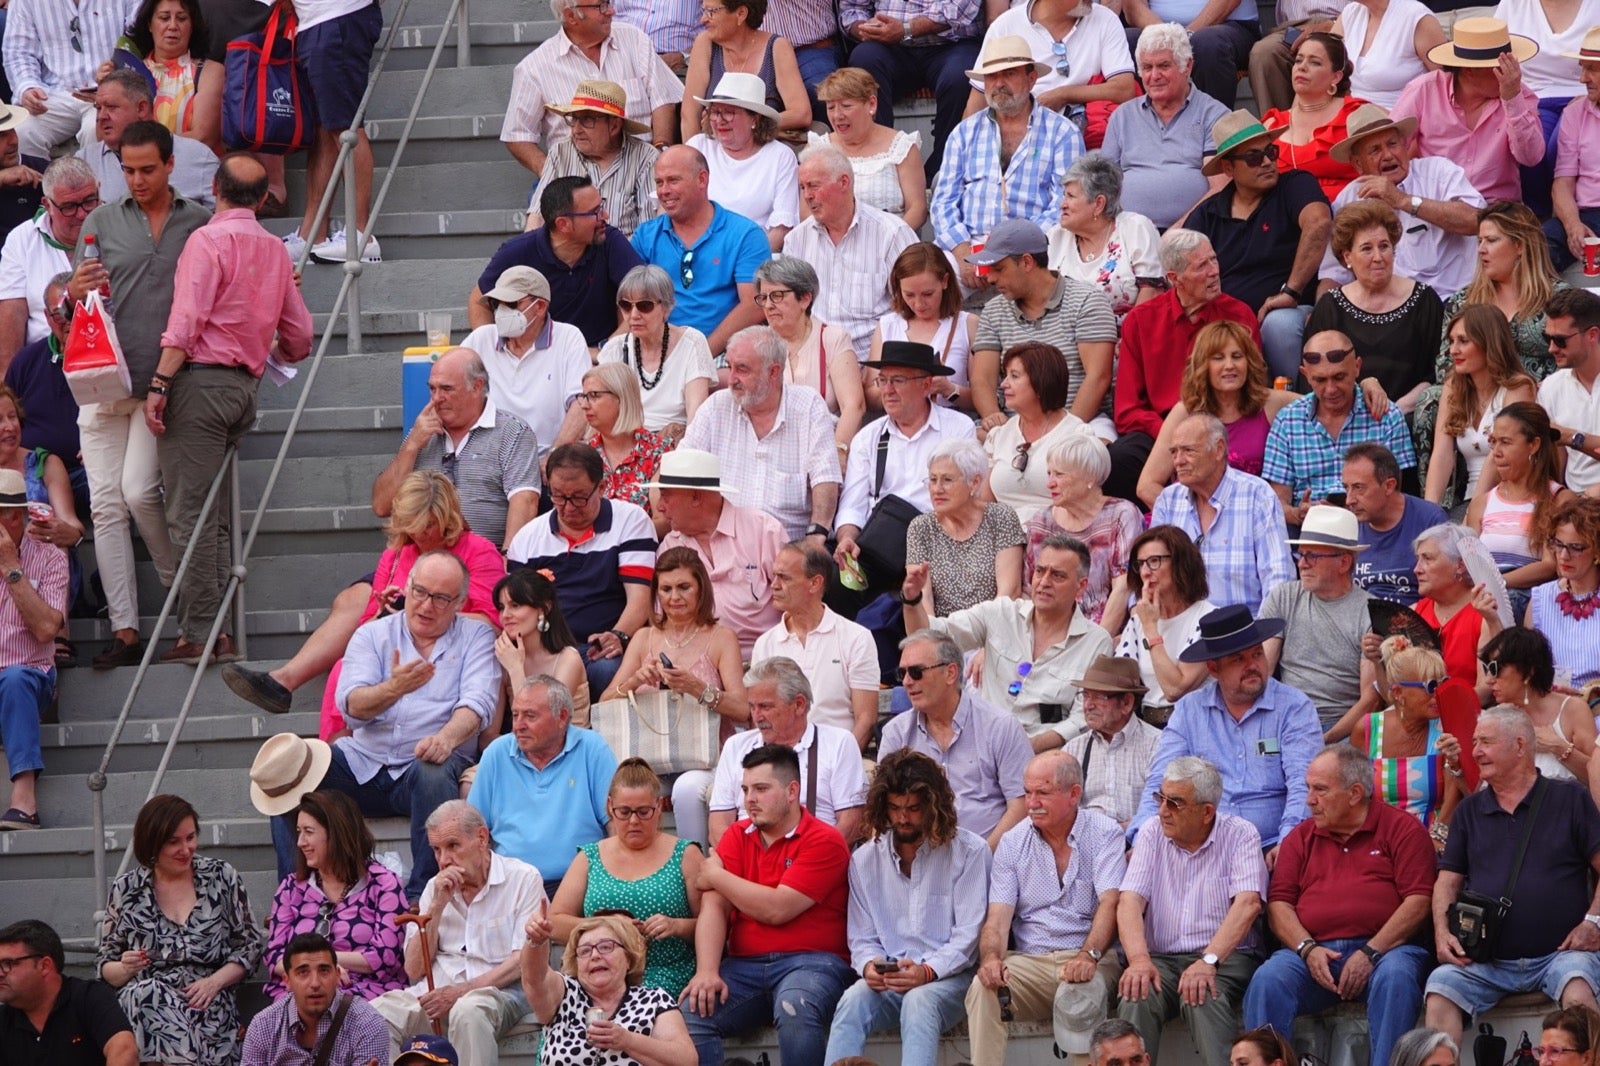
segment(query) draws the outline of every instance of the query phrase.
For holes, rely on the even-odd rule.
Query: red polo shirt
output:
[[[1430,837],[1417,818],[1374,798],[1362,826],[1342,843],[1308,818],[1283,838],[1267,901],[1290,903],[1310,935],[1320,940],[1369,937],[1377,933],[1408,896],[1431,896],[1438,864]]]
[[[748,818],[737,821],[724,833],[715,850],[729,872],[765,887],[791,887],[814,901],[814,905],[786,924],[774,926],[758,922],[733,908],[730,913],[729,954],[738,957],[784,952],[829,951],[849,961],[847,929],[849,851],[837,829],[802,809],[800,821],[792,832],[768,848]]]
[[[1261,339],[1255,314],[1244,303],[1224,293],[1201,307],[1193,317],[1184,314],[1175,290],[1170,290],[1131,309],[1123,319],[1114,394],[1114,420],[1117,433],[1144,432],[1154,439],[1159,433],[1164,419],[1180,398],[1182,381],[1197,332],[1212,322],[1230,320],[1246,325],[1259,348]]]

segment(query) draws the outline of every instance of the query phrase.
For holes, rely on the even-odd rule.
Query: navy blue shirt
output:
[[[1497,944],[1496,959],[1533,959],[1555,952],[1568,933],[1582,921],[1592,896],[1590,886],[1591,859],[1600,848],[1600,814],[1586,789],[1573,781],[1545,779],[1546,792],[1511,899],[1512,903]],[[1465,875],[1464,889],[1497,898],[1503,895],[1522,832],[1531,814],[1533,790],[1519,802],[1514,813],[1505,812],[1491,789],[1486,787],[1463,799],[1452,816],[1449,835],[1439,868]]]
[[[1416,556],[1413,544],[1415,538],[1427,529],[1449,521],[1446,512],[1435,503],[1413,496],[1405,495],[1405,508],[1399,522],[1389,530],[1376,533],[1367,522],[1358,525],[1358,543],[1369,545],[1367,549],[1356,555],[1353,576],[1356,585],[1379,598],[1413,607],[1419,599],[1414,571]]]
[[[1302,210],[1311,203],[1329,204],[1316,179],[1306,171],[1292,170],[1281,173],[1277,185],[1267,193],[1250,217],[1239,219],[1232,217],[1233,183],[1198,204],[1186,225],[1208,236],[1221,263],[1221,285],[1224,292],[1256,310],[1288,281],[1301,234],[1299,219]]]
[[[616,295],[622,277],[643,261],[627,238],[614,228],[607,227],[603,244],[587,248],[576,264],[570,267],[555,254],[546,226],[504,241],[494,255],[477,283],[480,294],[490,292],[505,269],[519,265],[530,266],[542,272],[551,287],[550,316],[580,329],[588,346],[597,347],[618,330]]]
[[[33,218],[40,208],[42,201],[42,186],[38,184],[7,187],[0,190],[0,239],[18,225]],[[51,160],[43,158],[21,155],[19,159],[19,165],[30,167],[42,175]]]
[[[53,336],[48,336],[21,348],[5,372],[5,382],[19,397],[25,415],[20,444],[26,449],[43,448],[60,458],[70,471],[81,465],[79,457],[80,441],[77,422],[79,409],[62,371],[59,352],[52,350]]]

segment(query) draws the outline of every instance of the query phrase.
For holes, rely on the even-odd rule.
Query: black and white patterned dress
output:
[[[264,947],[261,929],[253,919],[241,878],[227,862],[197,854],[192,861],[197,902],[185,925],[177,925],[161,912],[155,897],[152,872],[143,866],[129,871],[114,881],[107,904],[96,967],[118,959],[127,950],[145,949],[155,961],[118,991],[118,998],[138,1037],[140,1061],[197,1066],[231,1066],[239,1061],[238,1014],[234,986],[222,991],[203,1012],[189,1008],[181,989],[232,962],[241,965],[248,976],[258,966]]]
[[[639,1066],[636,1060],[618,1051],[597,1048],[586,1040],[586,1012],[595,1004],[574,976],[564,975],[565,993],[553,1021],[544,1028],[539,1060],[541,1066]],[[646,1035],[652,1034],[658,1017],[664,1012],[679,1009],[670,993],[656,987],[630,986],[612,1019],[627,1030]]]

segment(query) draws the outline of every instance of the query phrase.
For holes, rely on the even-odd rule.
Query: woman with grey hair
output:
[[[665,437],[671,447],[681,438],[684,428],[715,385],[716,377],[706,336],[694,327],[670,325],[668,319],[675,302],[673,283],[663,269],[647,263],[631,269],[619,284],[617,302],[624,331],[609,339],[599,352],[597,363],[619,362],[631,366],[638,379],[643,403],[644,427]]]
[[[1471,529],[1461,525],[1441,524],[1429,528],[1415,538],[1417,589],[1421,597],[1413,609],[1438,632],[1448,675],[1480,689],[1480,697],[1489,693],[1488,677],[1480,676],[1479,649],[1512,622],[1505,583],[1488,552]]]
[[[1078,606],[1095,624],[1101,621],[1113,589],[1119,585],[1125,575],[1133,543],[1145,529],[1140,509],[1129,501],[1106,496],[1101,489],[1112,468],[1108,447],[1090,432],[1068,434],[1046,453],[1047,486],[1050,492],[1050,505],[1034,513],[1026,523],[1027,548],[1025,558],[1024,581],[1031,586],[1034,562],[1042,545],[1048,538],[1065,534],[1081,541],[1089,547],[1091,561],[1087,585]]]
[[[1424,1027],[1411,1030],[1405,1034],[1395,1043],[1388,1066],[1459,1066],[1459,1049],[1453,1040],[1445,1033],[1436,1029]]]
[[[1079,157],[1068,169],[1064,177],[1059,223],[1048,231],[1050,269],[1105,290],[1119,319],[1130,309],[1162,292],[1164,274],[1159,254],[1159,235],[1153,222],[1143,215],[1121,210],[1122,170],[1116,163],[1096,151]]]
[[[761,265],[755,272],[755,300],[764,313],[767,324],[787,344],[788,354],[783,376],[786,384],[805,385],[819,392],[836,419],[836,443],[842,468],[851,440],[861,426],[866,409],[861,362],[847,330],[813,319],[812,311],[819,287],[818,275],[809,262],[796,256],[776,255]]]
[[[926,564],[933,602],[930,613],[938,618],[997,597],[1018,597],[1021,593],[1024,534],[1014,509],[1003,504],[982,501],[980,488],[989,471],[989,456],[973,438],[956,438],[940,444],[929,457],[927,482],[933,510],[914,518],[907,528],[907,565]]]

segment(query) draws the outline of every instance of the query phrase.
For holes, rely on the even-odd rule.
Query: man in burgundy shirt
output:
[[[271,353],[283,362],[298,362],[310,353],[313,325],[281,241],[259,225],[254,214],[266,197],[268,179],[264,168],[248,154],[236,153],[224,158],[216,174],[217,214],[192,235],[177,262],[172,308],[161,340],[162,352],[145,401],[145,422],[157,439],[157,454],[163,477],[168,529],[177,552],[185,550],[211,483],[222,464],[227,448],[236,444],[254,423],[258,385]],[[161,661],[197,662],[221,604],[229,563],[227,508],[215,506],[201,531],[180,589],[177,642]],[[216,640],[218,658],[233,650],[225,633]]]
[[[1243,1018],[1245,1029],[1271,1024],[1280,1032],[1290,1032],[1296,1015],[1316,1013],[1342,1000],[1366,1002],[1372,1063],[1388,1062],[1395,1041],[1415,1025],[1423,1000],[1423,984],[1434,963],[1427,949],[1415,942],[1429,918],[1437,862],[1429,833],[1416,818],[1373,795],[1373,762],[1365,751],[1342,743],[1326,746],[1306,769],[1308,818],[1283,838],[1268,892],[1268,924],[1282,945],[1254,974],[1244,999]],[[1461,748],[1453,746],[1457,771]]]
[[[1123,319],[1113,409],[1117,439],[1110,447],[1113,472],[1103,488],[1107,494],[1139,503],[1136,485],[1166,416],[1179,400],[1182,382],[1197,333],[1212,322],[1228,320],[1244,325],[1259,348],[1261,340],[1256,315],[1246,304],[1221,292],[1220,265],[1209,239],[1196,231],[1173,228],[1162,237],[1159,253],[1170,287],[1168,291],[1131,309]]]
[[[754,749],[743,760],[743,801],[749,817],[731,824],[702,868],[698,886],[703,893],[696,937],[697,970],[681,996],[685,1020],[702,1066],[721,1066],[724,1039],[769,1023],[777,1028],[780,1059],[786,1066],[822,1066],[833,1009],[855,975],[851,966],[846,929],[849,852],[839,831],[815,818],[800,802],[800,762],[793,748],[770,743]]]

